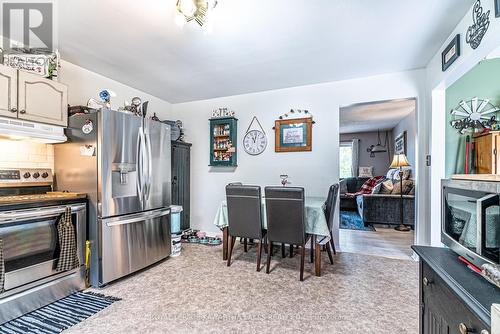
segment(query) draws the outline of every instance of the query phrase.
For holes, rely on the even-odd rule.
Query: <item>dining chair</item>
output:
[[[339,185],[340,184],[336,183],[330,186],[327,199],[325,203],[325,207],[324,211],[326,220],[330,235],[330,244],[334,254],[336,254],[336,250],[335,245],[333,234],[333,224],[335,217],[335,212],[336,206],[339,190]],[[328,246],[327,249],[328,251]]]
[[[265,195],[267,222],[267,258],[266,273],[269,274],[270,270],[270,263],[272,255],[271,251],[273,242],[284,244],[295,245],[300,251],[301,256],[300,265],[300,281],[303,281],[305,250],[306,243],[309,238],[305,231],[305,207],[304,188],[296,187],[265,187]]]
[[[257,262],[257,271],[260,271],[262,248],[262,243],[265,236],[265,231],[262,224],[261,205],[261,189],[259,186],[243,185],[232,185],[230,184],[226,186],[226,194],[228,217],[228,233],[230,237],[227,266],[231,266],[231,258],[236,238],[253,239],[258,239]],[[245,250],[246,252],[246,243]]]

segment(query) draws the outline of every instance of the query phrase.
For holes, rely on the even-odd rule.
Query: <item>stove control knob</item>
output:
[[[27,172],[23,174],[23,177],[26,178],[26,179],[31,177],[31,174],[28,172]]]
[[[46,178],[50,175],[46,172],[44,172],[41,174],[42,178]]]
[[[38,179],[36,178],[40,177],[40,173],[39,172],[35,172],[34,174],[33,172],[33,178]]]

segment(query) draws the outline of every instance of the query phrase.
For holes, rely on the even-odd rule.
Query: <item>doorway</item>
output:
[[[412,254],[410,246],[414,243],[416,219],[415,191],[416,179],[416,143],[417,139],[416,122],[416,98],[411,98],[354,104],[340,108],[339,169],[340,190],[339,231],[340,251],[396,258],[410,259]],[[409,231],[400,231],[404,226]]]

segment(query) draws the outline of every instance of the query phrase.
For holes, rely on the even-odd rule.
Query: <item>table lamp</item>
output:
[[[404,219],[403,214],[403,186],[402,182],[403,174],[403,167],[409,167],[410,165],[404,153],[399,154],[394,154],[394,156],[390,168],[399,168],[400,186],[400,225],[394,228],[396,230],[405,232],[410,231],[410,227],[404,225],[403,220]]]

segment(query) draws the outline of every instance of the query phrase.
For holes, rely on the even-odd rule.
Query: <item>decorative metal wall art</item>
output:
[[[442,72],[446,71],[449,66],[460,56],[460,34],[457,34],[453,40],[447,46],[442,53]]]
[[[450,123],[452,127],[458,130],[460,134],[464,134],[468,130],[479,130],[490,129],[497,123],[497,119],[495,113],[499,111],[500,109],[491,104],[489,99],[484,100],[474,97],[472,100],[466,101],[462,100],[457,107],[450,111],[454,118]]]
[[[219,109],[214,109],[212,112],[212,118],[218,118],[229,117],[233,117],[235,116],[235,112],[234,111],[227,108],[217,108]]]
[[[490,24],[490,18],[489,20],[490,10],[485,13],[481,5],[481,1],[477,0],[473,8],[472,14],[473,20],[473,24],[468,28],[466,36],[466,42],[470,45],[472,49],[476,49],[480,45],[482,40],[488,29]]]

